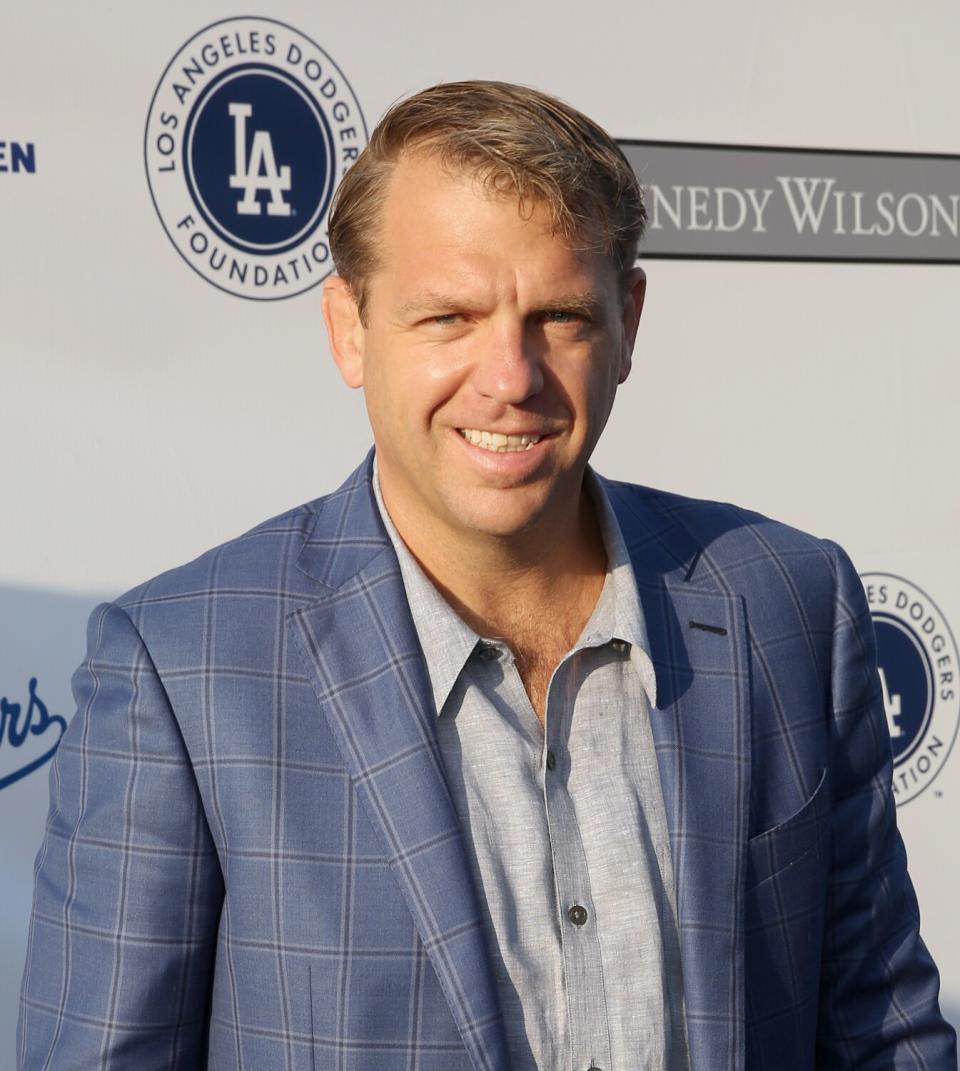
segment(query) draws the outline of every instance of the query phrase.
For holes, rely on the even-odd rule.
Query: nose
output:
[[[518,323],[500,327],[479,343],[473,375],[473,385],[480,394],[504,404],[521,404],[540,392],[545,384],[541,356],[533,340],[525,335],[524,327]]]

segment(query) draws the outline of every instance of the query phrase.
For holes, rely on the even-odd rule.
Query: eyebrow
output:
[[[598,319],[602,313],[603,301],[596,295],[589,291],[587,292],[564,295],[546,301],[539,304],[536,311],[544,312],[563,311],[573,312],[591,319]]]
[[[405,320],[452,310],[465,312],[480,311],[480,306],[463,297],[434,291],[430,291],[418,295],[402,303],[397,310],[397,315]],[[591,291],[572,293],[551,298],[537,304],[533,312],[569,311],[593,319],[599,318],[603,307],[603,301]]]
[[[454,309],[465,311],[474,311],[476,307],[464,298],[449,294],[433,291],[428,291],[420,294],[402,303],[397,310],[397,315],[404,319],[414,318]]]

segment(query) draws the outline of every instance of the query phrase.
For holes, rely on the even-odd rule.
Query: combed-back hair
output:
[[[574,248],[607,253],[623,280],[635,263],[647,216],[635,173],[615,141],[594,121],[555,97],[527,87],[503,82],[477,80],[439,84],[392,105],[375,128],[369,143],[346,174],[335,195],[329,223],[330,248],[339,275],[347,282],[358,304],[361,317],[366,323],[367,283],[378,267],[378,246],[384,198],[393,167],[404,154],[422,153],[436,156],[449,170],[473,174],[494,194],[518,198],[520,212],[529,213],[539,204],[549,212],[554,233],[569,241]]]

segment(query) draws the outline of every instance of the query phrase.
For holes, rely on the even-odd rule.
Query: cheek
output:
[[[618,378],[619,368],[606,365],[602,375],[598,374],[591,377],[591,381],[585,385],[585,397],[584,406],[596,431],[608,418],[614,402],[618,385]]]
[[[464,379],[464,372],[468,365],[468,360],[463,352],[456,352],[463,347],[448,346],[438,347],[422,354],[416,373],[418,382],[428,396],[438,399],[448,396],[456,391]]]
[[[407,432],[428,426],[437,412],[453,399],[463,387],[468,361],[462,353],[458,354],[453,346],[437,347],[418,346],[414,348],[395,348],[366,366],[364,387],[368,412],[373,426],[403,428]]]
[[[579,388],[582,398],[587,399],[591,408],[607,406],[610,398],[615,392],[620,371],[619,363],[614,361],[607,354],[593,354],[580,365]]]
[[[404,397],[411,417],[419,417],[422,422],[429,423],[435,414],[449,404],[459,400],[461,394],[467,387],[471,364],[467,345],[450,342],[442,344],[427,344],[417,347],[405,355],[402,385],[398,385],[399,391]]]
[[[365,406],[368,418],[377,445],[382,448],[390,441],[396,438],[395,426],[397,418],[395,413],[387,402],[390,396],[388,392],[383,390],[383,385],[373,377],[366,375],[363,389]]]

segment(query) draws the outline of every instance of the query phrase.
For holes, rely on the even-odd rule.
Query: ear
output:
[[[334,275],[327,278],[323,288],[322,308],[332,355],[346,384],[354,389],[363,386],[364,349],[366,336],[356,300],[347,282],[341,277]]]
[[[644,270],[635,266],[628,276],[622,310],[622,322],[621,357],[618,383],[623,383],[629,375],[632,365],[632,355],[645,297],[646,279]]]

